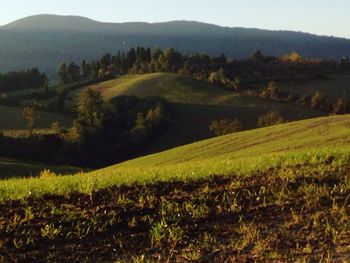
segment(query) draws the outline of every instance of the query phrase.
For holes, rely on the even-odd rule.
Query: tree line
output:
[[[258,80],[277,80],[320,78],[327,72],[339,70],[340,66],[336,61],[326,60],[316,60],[305,58],[294,52],[280,57],[264,56],[261,51],[256,51],[249,59],[241,60],[229,59],[223,54],[219,56],[211,56],[203,54],[199,54],[189,55],[181,53],[171,48],[166,50],[138,47],[132,48],[126,52],[118,52],[115,56],[108,53],[103,55],[99,60],[83,61],[78,65],[74,62],[66,63],[62,63],[59,68],[58,73],[61,79],[62,83],[66,84],[80,80],[94,80],[105,77],[129,73],[140,74],[156,72],[173,72],[191,76],[200,79],[223,85],[231,85],[239,88],[239,79],[247,81]]]
[[[56,164],[65,164],[77,166],[94,168],[109,165],[145,154],[145,149],[159,139],[171,125],[171,107],[165,99],[148,97],[143,99],[131,96],[123,96],[117,97],[108,102],[104,101],[100,93],[91,89],[86,89],[81,94],[76,107],[76,117],[71,128],[66,129],[57,122],[53,123],[50,134],[33,134],[33,127],[39,110],[35,104],[24,108],[23,115],[27,125],[28,137],[20,137],[16,138],[6,137],[0,134],[0,148],[4,157]]]
[[[4,74],[0,74],[0,92],[16,90],[23,90],[27,89],[32,90],[30,89],[44,88],[48,86],[48,79],[45,73],[41,73],[37,68],[33,68],[26,71],[20,71],[18,72],[14,71]]]

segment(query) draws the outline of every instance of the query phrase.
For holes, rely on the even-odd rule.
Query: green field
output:
[[[12,134],[19,130],[19,133],[22,129],[22,133],[26,128],[26,124],[22,114],[23,112],[23,107],[9,107],[0,105],[0,112],[1,116],[3,116],[0,120],[0,131],[7,132]],[[59,114],[50,113],[44,112],[39,112],[39,116],[35,123],[34,128],[39,130],[46,129],[50,128],[53,122],[57,121],[61,123],[61,125],[68,127],[71,125],[71,120],[68,118]]]
[[[66,176],[51,175],[38,178],[0,180],[0,261],[29,262],[63,261],[71,262],[218,262],[347,262],[350,256],[350,176],[350,115],[345,115],[301,121],[214,138],[133,160],[92,172]]]
[[[266,170],[272,167],[281,167],[281,165],[293,165],[305,163],[317,163],[334,155],[341,162],[348,162],[350,146],[350,117],[346,115],[302,121],[244,132],[211,139],[140,158],[86,174],[82,174],[74,176],[58,177],[39,179],[8,180],[0,183],[0,200],[25,198],[29,192],[39,196],[48,193],[60,194],[77,191],[82,192],[87,192],[116,185],[137,183],[151,183],[156,181],[183,180],[204,178],[214,174],[225,175],[231,174],[248,175],[258,170]]]
[[[331,98],[333,98],[345,96],[345,98],[349,98],[350,94],[350,75],[348,74],[344,75],[339,74],[335,75],[327,75],[324,79],[303,81],[297,81],[285,83],[280,83],[278,86],[281,90],[300,95],[313,95],[317,91],[322,92]]]
[[[135,75],[131,75],[123,76],[117,79],[89,86],[89,88],[100,91],[106,100],[122,95],[127,96],[131,95],[140,97],[153,96],[163,97],[173,104],[173,125],[164,136],[153,148],[147,151],[151,152],[163,150],[212,137],[214,134],[208,130],[210,125],[214,120],[226,118],[238,118],[242,123],[245,129],[255,128],[257,120],[261,115],[273,110],[279,110],[286,119],[291,120],[297,120],[318,117],[324,115],[324,113],[306,108],[287,104],[274,102],[244,95],[191,78],[179,75],[166,73],[153,73],[155,74]],[[69,99],[71,103],[77,100],[78,96],[82,89],[74,91],[70,94]]]
[[[35,177],[39,176],[42,171],[47,170],[59,174],[69,174],[76,173],[83,170],[83,169],[65,166],[53,166],[49,165],[32,163],[28,163],[3,159],[0,159],[0,180],[11,178],[16,178]]]

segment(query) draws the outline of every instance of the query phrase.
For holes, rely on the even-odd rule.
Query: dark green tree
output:
[[[86,132],[94,132],[100,127],[101,127],[104,114],[105,104],[103,99],[101,93],[89,88],[82,91],[80,95],[77,107],[78,119],[78,123],[83,127]]]
[[[243,127],[241,123],[238,119],[222,119],[224,120],[216,121],[212,122],[209,128],[215,135],[220,136],[224,135],[229,134],[240,131],[244,128]]]
[[[24,108],[23,112],[23,116],[25,120],[27,127],[28,132],[28,136],[31,137],[33,135],[33,131],[34,125],[35,122],[38,117],[38,110],[36,106],[28,106]]]
[[[69,80],[67,70],[67,65],[64,63],[62,63],[59,67],[58,73],[60,77],[63,84],[67,84]]]
[[[281,124],[287,122],[285,118],[283,117],[279,111],[275,110],[270,112],[265,115],[259,117],[257,124],[258,127],[266,127],[274,125]]]
[[[68,67],[67,70],[67,74],[69,82],[74,82],[78,80],[79,80],[80,71],[80,67],[73,62],[71,62]]]

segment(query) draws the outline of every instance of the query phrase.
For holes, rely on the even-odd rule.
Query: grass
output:
[[[0,182],[0,200],[21,199],[28,197],[28,192],[35,196],[41,196],[45,194],[64,194],[72,192],[81,192],[90,193],[96,190],[116,185],[129,185],[135,183],[151,183],[159,181],[181,181],[202,179],[214,174],[223,175],[234,174],[238,176],[242,175],[246,176],[257,171],[265,171],[271,168],[286,165],[294,165],[308,163],[315,164],[325,161],[330,157],[335,158],[340,164],[348,162],[350,147],[350,120],[348,115],[344,115],[303,121],[243,132],[207,140],[177,148],[164,152],[140,158],[89,173],[62,177],[53,177],[41,179],[36,178],[26,179],[12,179]]]
[[[26,163],[24,162],[0,159],[0,178],[1,180],[5,179],[14,178],[37,177],[45,170],[50,171],[54,173],[61,174],[66,174],[64,175],[75,173],[83,170],[79,168],[70,167],[66,166],[53,166],[41,164],[31,163]]]
[[[0,206],[0,260],[7,262],[44,262],[48,261],[81,262],[268,262],[346,262],[350,255],[349,243],[350,239],[349,209],[350,191],[349,163],[340,165],[332,159],[325,162],[320,161],[316,163],[272,169],[243,177],[231,176],[206,177],[201,180],[157,183],[149,185],[135,184],[118,188],[114,187],[87,194],[72,193],[64,196],[47,195],[43,198],[32,198],[19,202],[8,202]]]
[[[173,125],[161,140],[152,147],[147,153],[163,150],[209,138],[215,136],[209,129],[210,124],[215,120],[227,118],[237,118],[242,122],[245,129],[250,129],[255,128],[259,116],[273,110],[279,110],[288,120],[297,120],[318,117],[322,116],[324,113],[302,107],[269,101],[247,96],[188,77],[175,74],[163,73],[153,73],[155,74],[133,75],[128,75],[112,80],[87,87],[100,91],[106,100],[123,95],[129,96],[131,95],[140,97],[153,96],[163,97],[173,104]],[[69,95],[71,103],[76,101],[82,89],[73,92]]]
[[[0,261],[27,262],[63,261],[76,262],[88,261],[95,262],[298,262],[346,262],[350,255],[350,176],[350,116],[344,115],[296,122],[214,138],[130,161],[96,171],[61,177],[51,173],[38,178],[0,180]]]
[[[344,96],[349,99],[350,93],[350,74],[338,74],[336,75],[328,75],[325,79],[304,81],[299,81],[284,83],[279,83],[279,88],[284,91],[287,91],[294,94],[307,95],[313,95],[317,91],[323,92],[323,93],[332,98],[340,97]]]
[[[13,133],[17,130],[22,130],[22,131],[26,129],[26,124],[24,119],[22,115],[23,111],[23,107],[9,107],[0,105],[0,115],[4,117],[0,119],[0,131]],[[34,128],[37,129],[45,129],[50,128],[53,122],[58,121],[63,125],[69,127],[71,124],[71,120],[68,118],[59,114],[50,113],[44,112],[39,112],[39,118],[36,120]]]

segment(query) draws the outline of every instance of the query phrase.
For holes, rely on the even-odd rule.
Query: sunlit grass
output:
[[[155,154],[89,173],[84,173],[71,176],[58,176],[46,178],[12,179],[0,182],[0,197],[2,201],[10,199],[21,199],[30,196],[40,196],[46,194],[64,194],[72,192],[79,192],[90,193],[99,189],[106,188],[111,186],[137,183],[146,184],[162,181],[179,181],[196,180],[216,175],[248,176],[257,171],[261,172],[272,168],[307,164],[320,165],[331,158],[334,166],[339,167],[345,166],[349,163],[350,155],[350,139],[349,116],[330,117],[298,122],[234,134],[203,141],[157,154]]]

